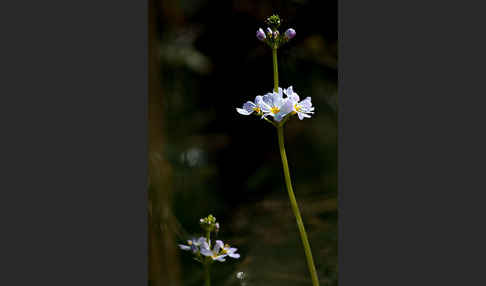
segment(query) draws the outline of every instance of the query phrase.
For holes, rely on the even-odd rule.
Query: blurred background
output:
[[[296,30],[297,36],[278,51],[280,86],[286,88],[291,84],[302,99],[310,95],[317,112],[312,118],[299,121],[296,117],[286,123],[285,130],[286,149],[295,192],[308,233],[321,285],[337,285],[337,19],[337,1],[269,1],[149,0],[149,206],[149,285],[203,285],[202,265],[193,260],[190,253],[181,251],[176,245],[200,234],[199,219],[213,213],[221,225],[218,238],[239,248],[240,260],[229,259],[212,267],[212,285],[311,285],[302,245],[285,187],[275,127],[255,117],[240,115],[234,110],[245,102],[272,90],[273,80],[271,50],[255,38],[257,28],[265,28],[264,19],[276,12],[283,20],[280,32],[290,27]],[[244,272],[244,279],[237,278],[237,272]]]

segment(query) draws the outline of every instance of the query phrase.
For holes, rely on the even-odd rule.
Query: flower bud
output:
[[[266,39],[266,36],[264,31],[260,28],[261,29],[258,29],[256,33],[256,38],[257,36],[258,40],[263,41]]]
[[[271,27],[274,29],[276,29],[280,26],[281,22],[281,20],[279,16],[277,15],[272,15],[266,19],[266,23]]]
[[[288,29],[287,29],[285,33],[285,37],[289,40],[293,38],[294,36],[295,38],[296,32],[294,29],[290,28]]]
[[[277,39],[279,35],[279,32],[277,31],[276,30],[273,34],[274,39]]]

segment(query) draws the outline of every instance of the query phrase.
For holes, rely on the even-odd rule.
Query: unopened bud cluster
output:
[[[219,224],[220,223],[216,222],[216,218],[212,215],[211,214],[204,218],[201,218],[200,220],[200,224],[202,228],[206,231],[211,232],[217,232],[219,229]]]
[[[272,15],[265,21],[268,26],[265,31],[261,28],[257,29],[256,35],[257,39],[268,44],[271,48],[275,49],[279,47],[290,40],[295,37],[296,33],[294,29],[290,28],[285,31],[282,36],[278,30],[282,21],[278,15]]]

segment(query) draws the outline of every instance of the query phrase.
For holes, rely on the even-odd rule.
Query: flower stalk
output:
[[[273,65],[274,84],[274,91],[277,92],[278,92],[279,83],[278,82],[278,70],[277,53],[277,48],[275,45],[272,49]]]
[[[319,284],[316,269],[314,263],[312,254],[310,246],[300,212],[292,187],[286,153],[284,143],[284,135],[283,126],[281,125],[277,127],[279,148],[282,161],[283,168],[285,180],[286,185],[292,209],[295,216],[301,239],[304,249],[307,262],[313,285],[314,286],[318,286]]]
[[[205,273],[205,286],[210,286],[210,265],[209,263],[205,263],[204,267]]]
[[[301,216],[297,201],[294,194],[292,186],[286,153],[284,143],[284,127],[285,120],[276,126],[277,130],[279,148],[282,162],[285,181],[286,186],[292,209],[297,223],[307,262],[308,267],[312,281],[313,286],[319,286],[318,278],[310,246],[307,235]],[[277,48],[275,45],[272,49],[273,64],[274,84],[274,88],[275,92],[278,92],[278,71],[277,52]]]

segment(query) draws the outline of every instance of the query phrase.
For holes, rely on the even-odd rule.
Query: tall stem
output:
[[[283,123],[282,121],[280,124],[276,125],[277,129],[279,146],[282,162],[285,180],[286,185],[292,209],[296,219],[301,239],[304,249],[307,262],[313,285],[314,286],[319,286],[319,284],[316,269],[314,263],[310,246],[301,216],[297,202],[293,191],[290,177],[288,163],[284,144]],[[274,88],[275,92],[278,92],[278,74],[277,51],[277,47],[272,48],[273,64],[274,84]]]
[[[206,261],[204,265],[205,275],[205,286],[210,286],[210,264],[211,262],[206,257]],[[211,250],[211,244],[210,237],[211,231],[209,230],[207,230],[206,236],[209,247]]]
[[[210,266],[209,262],[204,265],[205,271],[205,286],[210,286]]]
[[[273,66],[274,84],[274,91],[277,92],[278,92],[278,71],[277,53],[277,48],[275,47],[273,48],[272,48]]]
[[[314,263],[310,246],[307,236],[305,228],[303,223],[299,209],[292,187],[286,153],[284,145],[284,141],[283,126],[278,126],[277,129],[278,135],[278,139],[284,174],[287,189],[292,209],[295,216],[300,234],[304,249],[310,274],[312,279],[313,286],[318,286],[319,284],[316,269]]]

